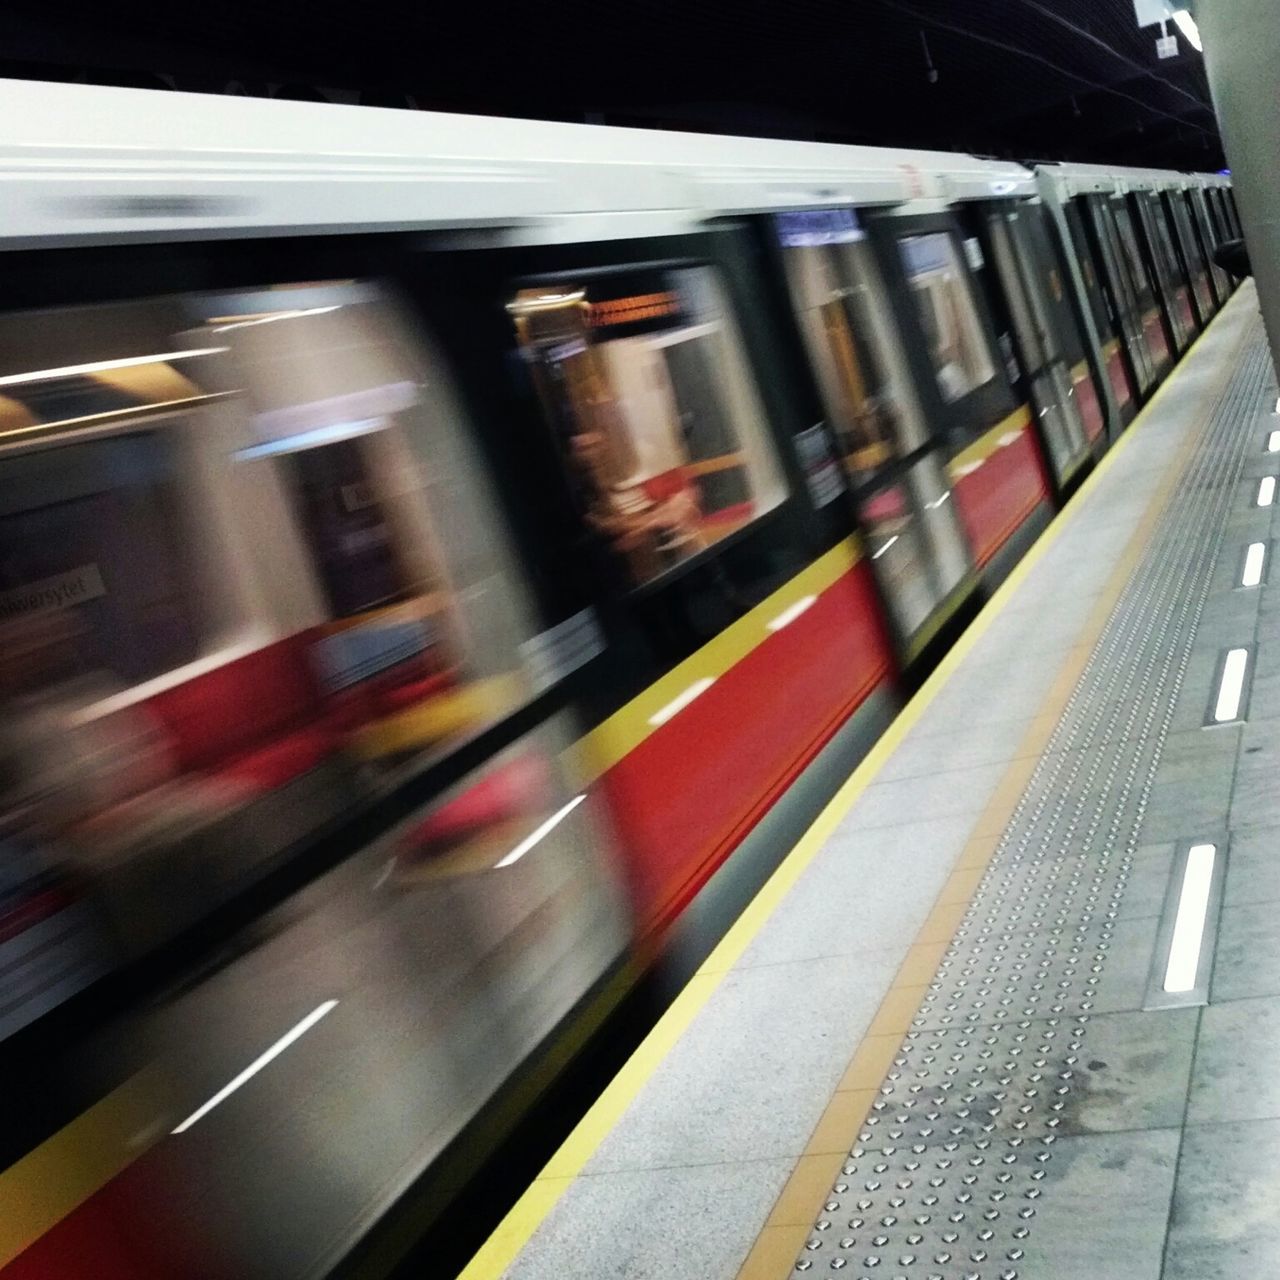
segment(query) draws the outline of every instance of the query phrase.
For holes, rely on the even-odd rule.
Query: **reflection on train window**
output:
[[[761,409],[734,329],[710,268],[623,272],[609,277],[521,289],[508,306],[547,418],[568,467],[587,525],[621,557],[632,585],[642,585],[746,525],[786,496]]]
[[[1152,243],[1154,259],[1161,282],[1167,288],[1173,287],[1179,283],[1179,272],[1167,222],[1159,206],[1154,200],[1146,201],[1147,222],[1154,232]]]
[[[459,427],[460,415],[420,339],[414,340],[379,291],[367,286],[316,287],[205,300],[206,309],[218,312],[204,332],[229,347],[227,367],[253,410],[237,455],[240,484],[260,495],[258,546],[270,549],[268,574],[277,580],[277,604],[311,627],[311,660],[333,698],[359,708],[358,749],[371,759],[394,760],[450,740],[506,711],[528,692],[520,673],[519,647],[535,630],[504,527]]]
[[[882,587],[899,632],[906,638],[912,637],[928,619],[937,605],[959,584],[970,566],[970,554],[955,510],[940,459],[932,452],[914,464],[897,482],[882,489],[859,504],[861,521],[868,537],[872,567]]]
[[[377,800],[388,786],[444,756],[531,697],[536,620],[514,549],[439,365],[375,287],[338,285],[0,318],[0,639],[0,831],[71,862],[124,950],[138,956],[172,939],[326,827]]]
[[[178,457],[172,433],[150,431],[113,438],[93,439],[5,459],[0,485],[0,622],[49,633],[46,678],[92,678],[103,692],[148,679],[195,660],[205,631],[201,593],[190,551],[191,529],[183,509]]]
[[[969,284],[953,237],[945,232],[902,237],[898,244],[929,348],[939,389],[947,403],[953,403],[993,379],[995,374]]]
[[[1131,216],[1129,211],[1122,203],[1112,202],[1112,207],[1120,241],[1134,286],[1139,296],[1139,304],[1145,308],[1152,305],[1151,284],[1139,248]]]
[[[925,438],[924,424],[914,401],[899,340],[887,321],[888,309],[869,243],[852,210],[830,210],[776,215],[775,222],[791,296],[823,396],[824,404],[848,466],[855,473],[866,473],[922,444]]]

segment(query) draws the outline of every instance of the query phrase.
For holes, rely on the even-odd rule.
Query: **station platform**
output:
[[[838,1271],[855,1278],[1205,1280],[1280,1275],[1280,941],[1273,924],[1280,902],[1280,576],[1269,573],[1277,509],[1264,478],[1280,475],[1277,392],[1252,284],[1245,285],[975,621],[725,937],[463,1274],[467,1280],[563,1280],[567,1277],[774,1280]]]

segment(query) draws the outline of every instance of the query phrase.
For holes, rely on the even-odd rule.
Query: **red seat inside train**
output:
[[[146,705],[167,729],[179,771],[220,775],[261,791],[275,789],[314,767],[340,746],[340,736],[331,722],[306,658],[306,636],[303,632],[264,647],[155,695]]]
[[[313,671],[308,653],[316,634],[309,630],[286,637],[157,694],[145,704],[167,730],[179,772],[218,776],[259,792],[279,789],[341,750],[348,733],[371,720],[424,700],[453,684],[452,674],[429,671],[425,659],[403,664],[334,695],[325,691]]]

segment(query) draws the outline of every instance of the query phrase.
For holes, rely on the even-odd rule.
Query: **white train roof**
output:
[[[504,228],[528,240],[685,229],[718,214],[842,204],[893,204],[1035,194],[1035,175],[1020,165],[950,153],[782,141],[243,98],[0,80],[0,244],[30,244],[355,230]]]
[[[1137,190],[1183,189],[1194,186],[1230,186],[1229,179],[1222,174],[1203,174],[1151,169],[1118,167],[1070,163],[1054,163],[1037,166],[1037,174],[1064,198],[1092,192],[1110,192],[1121,194]]]

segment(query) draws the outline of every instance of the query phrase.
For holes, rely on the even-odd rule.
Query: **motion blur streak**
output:
[[[507,867],[515,863],[541,841],[574,809],[586,799],[585,793],[574,798],[495,864],[497,868]]]
[[[337,1006],[338,1001],[331,999],[321,1004],[297,1024],[226,1085],[171,1131],[175,1135],[182,1134],[224,1101],[283,1052]]]

